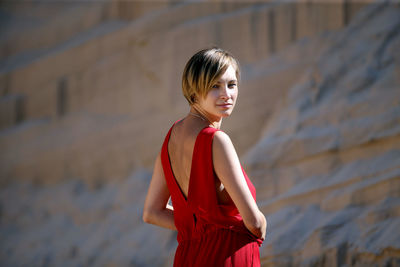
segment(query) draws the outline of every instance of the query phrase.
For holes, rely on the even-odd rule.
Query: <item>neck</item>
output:
[[[195,104],[191,106],[190,113],[196,114],[200,116],[206,120],[204,121],[210,125],[208,126],[218,129],[220,129],[222,122],[222,117],[217,117],[213,116],[205,111],[200,107]]]

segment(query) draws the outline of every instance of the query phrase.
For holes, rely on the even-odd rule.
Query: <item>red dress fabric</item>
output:
[[[234,204],[219,204],[215,188],[215,182],[218,178],[214,172],[212,158],[212,140],[217,129],[210,127],[203,128],[199,133],[196,139],[193,154],[188,194],[187,199],[182,192],[173,174],[168,151],[168,143],[173,125],[164,140],[161,153],[162,164],[167,184],[169,189],[174,210],[174,220],[178,233],[177,237],[178,245],[174,260],[174,266],[180,267],[185,266],[260,266],[259,247],[263,241],[254,236],[245,226],[242,218]],[[247,184],[255,200],[256,191],[253,185],[242,168]]]

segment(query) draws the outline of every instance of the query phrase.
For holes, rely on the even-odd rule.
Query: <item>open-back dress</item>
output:
[[[260,266],[259,246],[262,244],[262,240],[253,235],[245,226],[242,218],[234,204],[219,204],[214,181],[218,178],[213,168],[212,151],[212,142],[215,132],[220,130],[210,127],[206,127],[201,130],[196,138],[193,153],[188,192],[187,198],[183,193],[173,173],[168,150],[168,144],[172,129],[176,121],[166,136],[161,150],[161,160],[174,211],[174,221],[178,232],[177,236],[178,246],[175,254],[174,263],[175,267],[188,266],[235,266],[239,267]],[[254,200],[257,192],[242,167],[242,169],[245,178]]]

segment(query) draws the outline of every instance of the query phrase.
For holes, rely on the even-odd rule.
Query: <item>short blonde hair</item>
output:
[[[230,65],[235,69],[236,77],[239,83],[240,73],[239,63],[230,52],[214,47],[212,48],[201,50],[192,56],[184,68],[182,79],[182,88],[183,94],[189,103],[189,105],[193,105],[196,101],[197,97],[205,97],[211,89],[213,84],[226,70]]]

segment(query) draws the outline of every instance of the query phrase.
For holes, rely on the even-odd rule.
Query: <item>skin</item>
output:
[[[238,94],[238,85],[234,68],[230,65],[212,87],[205,97],[199,97],[195,104],[191,106],[190,112],[199,115],[195,116],[189,113],[182,121],[177,123],[173,128],[168,146],[168,150],[174,175],[184,195],[188,196],[188,190],[192,156],[195,140],[202,127],[209,126],[219,129],[223,118],[230,116],[234,108]],[[239,159],[229,136],[223,132],[217,131],[214,136],[213,143],[213,159],[214,169],[219,179],[216,185],[216,189],[219,202],[223,204],[233,202],[238,209],[248,230],[256,236],[264,240],[266,232],[267,221],[259,209],[251,194],[242,171]],[[174,223],[173,208],[168,203],[170,195],[165,179],[159,154],[155,162],[152,178],[146,198],[143,213],[143,221],[153,224],[166,228],[176,230]]]
[[[220,129],[221,124],[224,117],[230,116],[235,106],[238,94],[238,83],[236,77],[235,69],[230,65],[225,72],[216,82],[217,83],[213,84],[211,89],[204,98],[198,96],[198,101],[191,107],[191,112],[200,114],[209,121],[210,125],[215,128]],[[224,106],[224,104],[229,104],[228,106]]]

